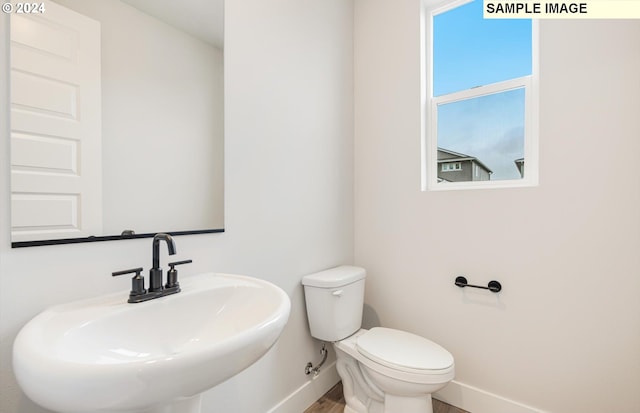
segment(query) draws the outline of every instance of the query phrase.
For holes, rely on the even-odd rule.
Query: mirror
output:
[[[164,0],[58,0],[44,2],[44,13],[11,14],[11,137],[12,247],[147,237],[164,231],[174,235],[224,231],[223,30],[223,0],[194,0],[175,2]]]

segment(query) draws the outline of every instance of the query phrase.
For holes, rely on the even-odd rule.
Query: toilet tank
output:
[[[364,288],[366,272],[363,268],[352,266],[341,266],[302,277],[302,282],[304,289],[307,313],[312,336],[322,341],[333,342],[341,340],[351,335],[360,329],[362,322],[362,318],[364,298]]]

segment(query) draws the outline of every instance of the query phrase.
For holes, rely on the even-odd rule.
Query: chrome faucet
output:
[[[160,253],[159,249],[160,245],[160,241],[166,241],[169,255],[174,255],[176,252],[176,248],[174,240],[170,235],[162,233],[154,235],[152,246],[152,267],[149,272],[150,280],[149,292],[158,292],[164,290],[163,284],[162,269],[160,266]]]

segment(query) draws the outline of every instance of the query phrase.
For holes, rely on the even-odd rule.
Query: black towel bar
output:
[[[465,287],[469,287],[489,290],[492,292],[497,293],[501,291],[502,287],[500,282],[493,280],[489,282],[487,286],[481,286],[469,284],[467,280],[464,276],[458,276],[455,280],[455,285],[462,288]]]

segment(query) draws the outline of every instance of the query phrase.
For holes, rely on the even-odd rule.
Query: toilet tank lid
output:
[[[302,279],[302,284],[306,286],[325,288],[332,288],[344,286],[365,278],[366,272],[364,268],[353,266],[344,265],[308,275],[304,276]]]

